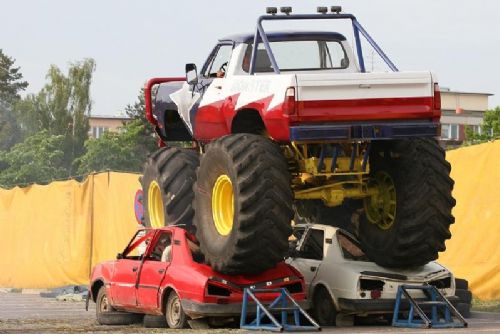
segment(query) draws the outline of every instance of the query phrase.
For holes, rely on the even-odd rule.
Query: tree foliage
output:
[[[19,93],[28,87],[28,82],[22,80],[23,77],[20,71],[20,68],[14,66],[15,60],[3,53],[3,49],[0,49],[0,150],[4,150],[8,149],[21,140],[21,131],[13,110],[13,106],[20,98]]]
[[[485,111],[483,118],[483,122],[481,128],[481,134],[474,133],[469,126],[466,130],[466,136],[468,144],[475,143],[479,143],[490,140],[499,139],[500,137],[500,106],[497,106],[496,108]]]
[[[9,150],[0,152],[0,165],[8,166],[0,172],[0,185],[4,187],[35,182],[48,182],[56,178],[61,178],[66,176],[66,170],[64,166],[64,136],[60,135],[52,135],[46,130],[42,130],[36,134],[27,138],[22,143],[18,143]]]
[[[104,135],[97,139],[89,139],[85,144],[86,152],[78,161],[79,168],[78,171],[81,174],[87,174],[95,171],[110,170],[140,172],[148,154],[155,148],[155,141],[153,137],[145,135],[145,126],[141,119],[135,119],[126,124],[119,133],[105,132]]]
[[[47,83],[38,94],[30,94],[16,105],[17,116],[27,137],[43,130],[47,130],[49,134],[64,136],[64,142],[65,164],[70,175],[72,171],[72,161],[84,153],[84,142],[88,137],[89,125],[88,120],[91,110],[92,102],[90,96],[90,87],[95,66],[94,60],[86,59],[82,61],[70,64],[68,73],[64,74],[57,66],[51,65],[47,75]]]

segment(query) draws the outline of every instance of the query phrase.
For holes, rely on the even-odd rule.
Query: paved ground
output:
[[[88,312],[85,311],[83,302],[61,302],[51,298],[42,298],[38,294],[0,293],[0,333],[34,333],[146,333],[163,333],[167,332],[173,334],[181,333],[196,334],[236,334],[242,334],[246,331],[233,329],[187,330],[153,329],[145,329],[141,325],[123,326],[102,326],[97,324],[95,320],[95,309],[92,303]],[[403,333],[407,334],[436,333],[446,334],[455,333],[500,333],[500,314],[477,313],[475,318],[469,319],[469,328],[463,329],[447,329],[431,330],[394,328],[389,326],[365,326],[324,328],[322,332],[331,333]]]

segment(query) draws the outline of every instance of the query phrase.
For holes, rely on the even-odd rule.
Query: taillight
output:
[[[434,83],[434,109],[437,110],[441,110],[441,98],[440,89],[438,83]]]
[[[295,89],[294,87],[290,87],[286,89],[283,113],[288,115],[292,115],[296,113],[296,104]]]

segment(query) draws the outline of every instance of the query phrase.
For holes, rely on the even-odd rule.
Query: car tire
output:
[[[471,304],[472,300],[472,295],[471,291],[467,290],[460,289],[456,289],[455,291],[455,295],[459,298],[460,303],[464,303]]]
[[[158,316],[154,315],[145,315],[143,321],[143,326],[146,328],[167,328],[167,326],[166,317],[162,315]]]
[[[141,321],[143,316],[140,314],[121,312],[117,311],[110,305],[106,289],[107,288],[101,287],[98,293],[96,301],[96,314],[97,322],[102,325],[127,325],[137,323]]]
[[[451,237],[450,226],[454,221],[451,211],[456,202],[452,195],[454,182],[450,177],[451,166],[445,159],[445,152],[434,139],[417,138],[388,141],[373,141],[370,156],[370,169],[371,181],[387,190],[387,195],[383,194],[392,207],[380,201],[371,201],[368,197],[364,202],[364,211],[360,217],[358,235],[363,249],[369,258],[381,266],[392,267],[401,267],[420,266],[437,259],[438,253],[446,250],[445,241]],[[385,219],[375,222],[377,217]]]
[[[153,227],[158,228],[167,225],[184,225],[189,229],[192,225],[194,214],[192,204],[194,196],[193,187],[196,177],[196,169],[199,164],[199,154],[194,150],[175,147],[168,147],[159,149],[149,157],[144,166],[144,172],[141,181],[143,190],[144,216],[144,225],[147,227]]]
[[[456,304],[455,307],[460,314],[465,318],[470,318],[471,316],[471,304],[469,303],[462,303],[460,302]]]
[[[215,271],[227,274],[257,274],[273,267],[288,254],[288,239],[292,231],[291,227],[293,196],[287,162],[279,146],[263,136],[248,134],[234,134],[217,139],[207,146],[206,150],[200,161],[195,188],[195,215],[196,235],[206,260]]]
[[[176,329],[181,329],[187,327],[187,317],[182,307],[180,298],[173,290],[169,295],[166,302],[165,309],[165,316],[166,322],[169,328]]]
[[[318,287],[314,293],[313,298],[312,313],[313,317],[317,322],[321,326],[336,326],[337,311],[334,304],[330,294],[328,292],[325,287]]]
[[[467,290],[469,289],[468,282],[466,279],[456,278],[455,279],[455,287],[456,289]]]

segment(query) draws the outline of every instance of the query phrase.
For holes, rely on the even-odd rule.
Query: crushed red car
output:
[[[89,297],[96,303],[96,313],[98,322],[102,324],[112,324],[131,323],[142,314],[164,316],[167,324],[170,328],[181,328],[186,326],[187,320],[205,317],[228,317],[240,315],[244,288],[248,287],[263,288],[286,288],[301,305],[307,306],[303,276],[293,267],[281,261],[277,266],[257,275],[241,275],[231,276],[218,273],[205,263],[195,237],[184,229],[179,227],[165,227],[158,229],[142,229],[135,234],[123,252],[118,254],[117,259],[96,265],[91,273]],[[261,296],[263,301],[273,301],[279,294],[272,292]]]

